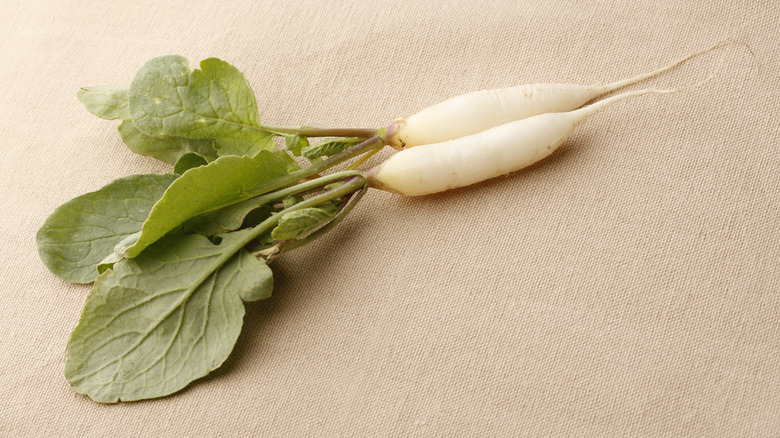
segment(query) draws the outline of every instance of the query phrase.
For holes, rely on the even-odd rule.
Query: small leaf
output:
[[[309,146],[309,142],[307,138],[302,136],[296,135],[285,136],[285,145],[286,149],[290,151],[295,156],[300,156],[302,149]]]
[[[156,201],[162,197],[164,192],[177,176],[170,174],[149,174],[145,175],[134,175],[118,179],[98,190],[72,199],[59,207],[48,217],[37,233],[36,240],[40,257],[46,267],[59,277],[69,282],[86,283],[94,281],[98,274],[97,265],[106,257],[113,253],[114,247],[128,236],[140,231],[143,223]]]
[[[317,207],[305,208],[287,213],[282,216],[277,225],[272,232],[272,236],[274,240],[290,240],[299,238],[304,236],[315,230],[329,221],[339,212],[339,206],[334,203],[328,203]]]
[[[275,146],[272,134],[260,128],[258,112],[254,95],[243,74],[233,66],[216,58],[209,58],[200,63],[201,70],[190,70],[189,62],[181,56],[162,56],[151,60],[142,67],[130,85],[129,94],[129,105],[131,118],[139,130],[152,137],[182,137],[196,139],[214,139],[216,148],[220,155],[253,155],[260,150],[273,150]]]
[[[356,138],[342,139],[336,139],[326,140],[316,144],[307,147],[302,150],[302,155],[310,160],[322,157],[335,155],[361,142],[361,139]]]
[[[201,214],[228,206],[262,194],[271,189],[278,180],[288,175],[286,162],[272,152],[261,151],[254,157],[224,156],[207,165],[191,169],[174,182],[168,189],[163,197],[155,204],[142,228],[142,234],[135,244],[127,248],[124,255],[128,257],[135,257],[145,248],[189,219]]]
[[[176,162],[174,166],[174,173],[179,174],[183,174],[190,169],[202,166],[208,164],[208,162],[205,157],[193,152],[189,152],[182,155]]]
[[[114,265],[124,259],[121,255],[115,252],[114,251],[97,264],[97,271],[100,275],[107,270],[113,268]]]
[[[199,235],[170,235],[151,246],[139,257],[122,261],[100,276],[88,298],[79,323],[72,334],[66,355],[65,374],[73,388],[97,401],[109,403],[159,397],[175,392],[220,366],[231,352],[241,329],[245,310],[242,300],[249,301],[270,297],[273,284],[271,269],[242,248],[247,241],[248,231],[227,234],[218,246]]]
[[[284,210],[291,207],[305,200],[302,196],[291,196],[282,200],[282,205]]]
[[[105,86],[83,87],[77,94],[78,100],[93,114],[105,120],[129,119],[128,96],[128,86]]]
[[[119,126],[119,132],[124,142],[130,150],[140,155],[149,156],[170,164],[174,164],[185,154],[190,152],[195,153],[203,157],[208,161],[212,161],[217,158],[217,152],[214,148],[214,141],[209,139],[201,140],[196,140],[179,137],[166,137],[160,138],[147,135],[138,130],[131,120],[124,120]]]
[[[286,151],[275,151],[274,153],[285,160],[287,164],[288,173],[292,173],[301,169],[301,166],[296,162],[294,158],[289,155]]]
[[[136,232],[127,236],[118,243],[116,245],[114,248],[114,252],[119,255],[120,255],[119,259],[123,259],[125,251],[137,242],[143,232],[139,230]],[[109,262],[115,257],[107,257],[105,262]]]

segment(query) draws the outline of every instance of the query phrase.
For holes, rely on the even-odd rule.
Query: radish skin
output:
[[[713,50],[729,41],[729,37],[712,46],[693,53],[673,63],[650,72],[609,84],[588,86],[572,84],[530,84],[500,89],[484,90],[463,94],[430,107],[404,119],[397,120],[394,124],[398,131],[390,138],[390,145],[398,149],[402,149],[446,141],[478,133],[497,126],[541,114],[571,111],[580,108],[588,102],[602,95],[663,73],[697,56]]]
[[[650,93],[664,94],[678,92],[690,87],[674,89],[646,89],[622,93],[573,111],[541,114],[501,125],[478,133],[447,141],[402,150],[368,172],[370,186],[405,196],[418,196],[431,194],[476,183],[522,169],[548,156],[564,142],[577,126],[596,113],[621,100]]]

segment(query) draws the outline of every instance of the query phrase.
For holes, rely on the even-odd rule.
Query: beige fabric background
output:
[[[2,304],[0,308],[0,436],[780,436],[780,93],[779,6],[776,1],[536,0],[487,2],[398,0],[372,1],[68,1],[0,0],[0,206]],[[282,257],[275,265],[277,284],[273,298],[249,305],[244,329],[233,355],[221,369],[171,398],[103,406],[73,392],[63,377],[64,350],[89,288],[65,284],[46,271],[37,258],[33,233],[58,204],[127,174],[164,171],[168,168],[126,150],[112,124],[91,116],[74,98],[80,86],[127,82],[150,57],[176,52],[194,61],[216,55],[240,67],[254,86],[265,122],[373,128],[464,91],[533,82],[608,82],[655,68],[725,37],[742,25],[736,36],[751,45],[757,62],[740,45],[725,49],[725,67],[708,86],[671,96],[648,96],[619,104],[591,119],[552,158],[515,175],[446,194],[411,200],[373,191],[342,226],[321,241]],[[705,56],[651,82],[662,87],[694,83],[713,69],[719,55]]]

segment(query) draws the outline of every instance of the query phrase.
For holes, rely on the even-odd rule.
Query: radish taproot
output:
[[[674,89],[647,89],[625,92],[573,111],[544,113],[494,127],[478,133],[447,141],[402,150],[368,172],[370,186],[405,196],[426,195],[469,185],[519,170],[548,156],[567,139],[577,126],[596,113],[621,100],[650,93],[665,94],[681,91],[692,86]]]
[[[659,75],[695,57],[713,50],[730,41],[731,36],[707,48],[695,52],[673,63],[650,72],[604,85],[554,84],[550,83],[521,85],[507,88],[476,91],[460,95],[427,108],[411,116],[397,120],[390,127],[396,131],[390,139],[390,145],[399,150],[417,146],[443,142],[473,134],[507,123],[545,113],[572,111],[581,107],[591,100],[616,90]]]

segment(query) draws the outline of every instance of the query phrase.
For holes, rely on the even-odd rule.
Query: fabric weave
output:
[[[460,1],[185,1],[0,0],[0,181],[3,299],[0,308],[0,436],[777,436],[780,425],[780,97],[779,5],[776,1]],[[65,284],[46,271],[37,256],[33,235],[56,205],[128,174],[170,171],[170,166],[131,153],[121,142],[114,123],[92,117],[74,97],[80,86],[127,83],[146,60],[163,54],[181,54],[194,63],[214,55],[241,68],[255,90],[261,117],[266,123],[375,128],[462,92],[536,82],[606,83],[657,68],[734,33],[753,50],[735,44],[696,59],[643,85],[666,87],[694,83],[713,71],[722,54],[725,66],[708,85],[670,96],[647,96],[620,103],[585,122],[554,156],[521,172],[464,189],[413,200],[373,190],[339,227],[321,240],[276,260],[274,297],[248,305],[244,328],[234,352],[222,368],[173,396],[151,401],[105,406],[72,392],[63,375],[64,352],[90,287]]]

